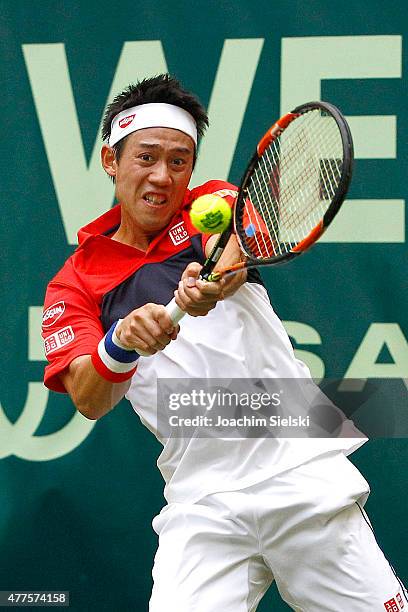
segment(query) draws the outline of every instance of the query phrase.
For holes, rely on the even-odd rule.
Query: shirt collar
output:
[[[119,227],[121,220],[121,207],[119,203],[112,208],[97,218],[81,228],[78,232],[78,244],[81,245],[92,236],[106,236],[114,232]],[[187,189],[180,211],[190,205],[190,195],[191,191]],[[174,216],[170,221],[168,227],[171,227],[174,221]]]

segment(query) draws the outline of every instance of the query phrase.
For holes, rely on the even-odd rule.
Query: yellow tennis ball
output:
[[[231,209],[226,200],[219,196],[214,194],[206,194],[196,199],[193,203],[190,212],[190,217],[194,227],[203,233],[215,234],[223,232],[228,227],[232,214]]]

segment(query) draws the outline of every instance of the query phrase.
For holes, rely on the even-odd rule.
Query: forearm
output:
[[[172,340],[176,338],[178,330],[173,324],[164,306],[151,304],[146,305],[129,313],[124,319],[114,323],[99,343],[97,348],[92,355],[80,356],[73,360],[65,372],[60,375],[63,383],[77,409],[86,417],[92,419],[98,419],[111,410],[124,396],[130,385],[130,381],[136,370],[139,355],[138,350],[148,355],[152,355],[161,350]]]
[[[65,372],[61,374],[61,378],[64,385],[77,409],[86,417],[93,420],[101,418],[119,403],[127,391],[130,385],[130,380],[122,382],[115,383],[102,378],[95,369],[92,363],[90,354],[76,358]]]

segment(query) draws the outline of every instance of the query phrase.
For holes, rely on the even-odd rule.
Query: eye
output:
[[[186,163],[184,159],[180,158],[175,158],[172,163],[177,166],[181,166],[185,164]]]
[[[138,156],[139,158],[140,159],[145,162],[149,162],[153,161],[153,157],[151,154],[147,153],[143,153]]]

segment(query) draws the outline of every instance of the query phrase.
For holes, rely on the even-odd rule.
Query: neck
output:
[[[128,227],[124,227],[122,223],[117,231],[112,235],[111,239],[138,249],[142,251],[147,251],[149,245],[155,236],[155,235],[142,234],[142,235],[138,232],[132,231],[132,229]]]

